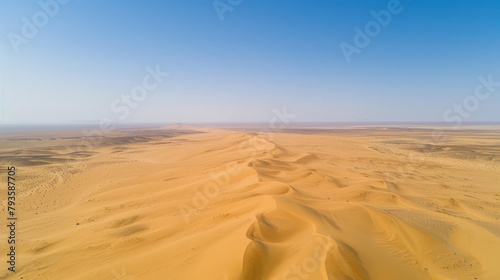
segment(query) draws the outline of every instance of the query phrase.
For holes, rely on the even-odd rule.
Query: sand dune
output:
[[[3,145],[0,151],[2,166],[15,165],[18,170],[19,230],[17,273],[0,273],[1,279],[188,279],[222,280],[227,279],[469,279],[500,279],[500,129],[445,130],[446,140],[432,141],[432,129],[377,128],[349,129],[291,129],[263,137],[254,131],[201,128],[178,127],[118,130],[95,144],[81,144],[84,139],[78,132],[39,133],[35,136],[21,133],[0,135]],[[3,199],[1,208],[5,217],[5,203]]]

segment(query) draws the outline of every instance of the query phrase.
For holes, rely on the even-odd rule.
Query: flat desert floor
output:
[[[16,166],[17,253],[16,273],[8,272],[6,261],[8,233],[5,226],[0,232],[2,261],[1,279],[98,280],[164,280],[281,279],[285,280],[334,279],[410,280],[415,279],[500,279],[500,127],[466,127],[458,130],[427,127],[410,128],[396,127],[293,128],[272,132],[263,128],[205,128],[172,126],[159,128],[121,128],[101,137],[85,137],[81,130],[53,131],[11,131],[0,134],[0,152],[2,197],[0,207],[6,224],[7,166]],[[432,135],[442,133],[438,140]]]

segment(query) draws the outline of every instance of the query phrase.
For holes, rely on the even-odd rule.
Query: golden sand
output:
[[[96,279],[148,280],[152,279],[207,280],[240,279],[370,279],[374,280],[449,279],[500,279],[500,130],[486,127],[481,129],[443,130],[445,138],[435,142],[430,128],[409,129],[395,128],[293,129],[261,135],[254,131],[201,128],[140,128],[116,131],[102,139],[94,139],[95,143],[83,142],[81,132],[20,133],[1,136],[1,166],[15,165],[17,170],[18,232],[16,274],[3,269],[0,279]],[[7,253],[7,232],[2,230],[1,254]],[[2,217],[6,217],[6,200],[2,198]],[[2,171],[1,182],[7,182],[6,173]],[[2,183],[2,193],[6,192],[6,183]]]

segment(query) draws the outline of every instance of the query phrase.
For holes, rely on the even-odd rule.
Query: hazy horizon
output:
[[[74,280],[105,279],[153,280],[158,279],[220,280],[339,279],[404,280],[500,279],[498,257],[500,250],[500,88],[500,1],[362,0],[311,1],[219,0],[108,0],[4,0],[0,2],[0,148],[5,199],[0,202],[5,219],[4,271],[0,271],[0,279]]]

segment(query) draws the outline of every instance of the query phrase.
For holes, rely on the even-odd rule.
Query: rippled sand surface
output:
[[[17,274],[1,272],[1,279],[107,279],[177,279],[181,280],[266,279],[406,279],[500,279],[500,129],[491,127],[455,130],[442,129],[442,139],[433,138],[434,128],[370,128],[292,129],[259,135],[259,129],[219,129],[188,127],[120,129],[104,137],[84,138],[81,131],[33,132],[14,132],[1,134],[1,166],[16,165],[19,210]],[[6,200],[2,199],[1,210],[5,218]],[[1,181],[6,182],[6,172],[2,172]],[[3,253],[8,246],[2,242]]]

